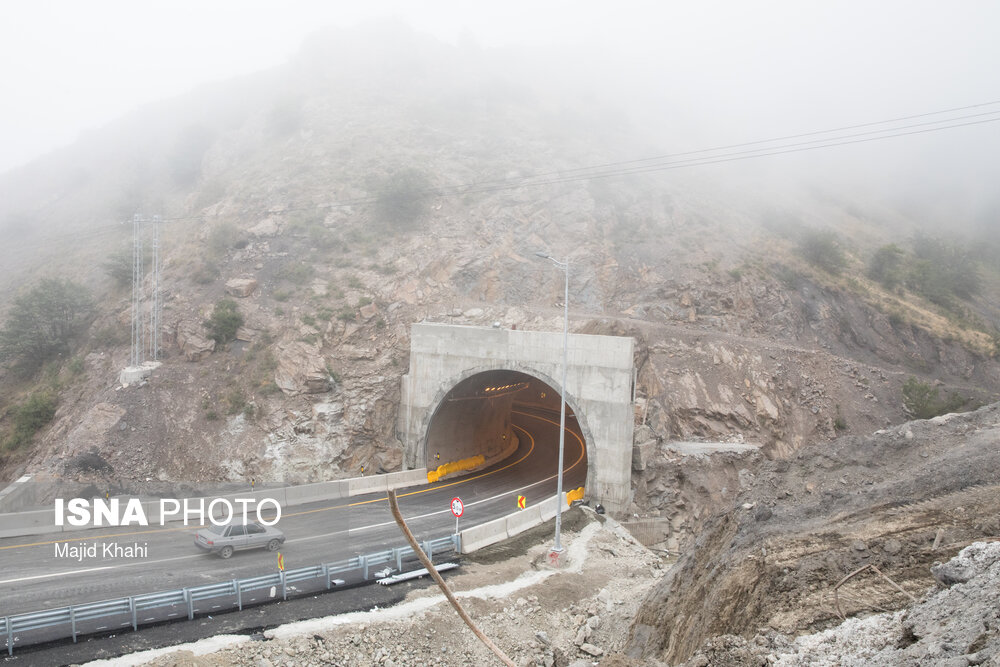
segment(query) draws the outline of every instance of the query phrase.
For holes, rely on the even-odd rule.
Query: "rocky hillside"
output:
[[[67,353],[29,375],[0,369],[0,427],[5,477],[29,471],[133,490],[153,481],[306,481],[399,467],[402,453],[395,429],[400,378],[406,367],[410,323],[425,320],[556,330],[561,320],[562,275],[533,256],[540,249],[571,261],[571,328],[578,332],[629,335],[637,338],[639,458],[655,458],[663,440],[700,438],[760,443],[768,457],[792,457],[804,444],[883,428],[907,420],[902,391],[909,378],[966,408],[995,398],[1000,382],[992,335],[998,318],[996,276],[984,263],[980,288],[950,302],[933,302],[918,282],[890,285],[866,276],[873,253],[886,243],[905,245],[918,224],[899,212],[815,193],[749,194],[716,184],[710,172],[578,179],[572,170],[658,152],[619,116],[587,99],[554,99],[540,87],[506,79],[482,53],[464,53],[395,27],[319,35],[288,66],[207,89],[136,113],[0,181],[0,312],[13,313],[14,299],[47,274],[88,286],[96,306]],[[164,360],[148,382],[122,389],[117,376],[129,360],[131,216],[136,212],[161,215]],[[650,464],[639,461],[635,512],[667,513],[669,504]],[[52,400],[52,418],[15,443],[26,404],[41,394]],[[225,300],[243,321],[234,335],[213,338],[207,323]],[[831,232],[839,263],[832,267],[809,249],[810,232]]]
[[[958,593],[905,615],[882,619],[879,632],[892,633],[837,649],[844,651],[844,662],[807,646],[810,641],[793,650],[787,638],[827,630],[844,618],[900,609],[923,597],[929,586],[967,583],[978,571],[959,562],[948,569],[935,566],[974,542],[1000,539],[1000,448],[1000,403],[969,413],[911,422],[862,437],[852,436],[806,445],[791,460],[745,461],[730,483],[729,497],[719,498],[701,525],[697,539],[645,600],[632,624],[629,653],[674,664],[761,664],[753,656],[791,652],[787,664],[810,664],[809,655],[828,661],[821,664],[865,664],[864,650],[883,651],[884,664],[905,664],[922,655],[932,661],[974,653],[996,639],[995,609],[988,596],[960,613],[969,613],[962,624],[942,624]],[[854,625],[818,643],[849,642]],[[783,647],[768,644],[780,632]],[[923,618],[929,614],[939,620],[929,626]]]

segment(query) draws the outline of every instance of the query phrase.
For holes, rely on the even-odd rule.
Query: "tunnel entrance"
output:
[[[633,338],[535,331],[422,322],[411,327],[409,367],[401,379],[397,434],[404,451],[403,468],[429,468],[441,460],[483,449],[499,458],[505,449],[502,434],[516,432],[522,404],[540,403],[539,412],[546,408],[548,422],[536,418],[537,429],[549,429],[534,452],[558,450],[558,428],[559,388],[565,391],[574,430],[566,442],[568,459],[585,466],[586,497],[605,506],[612,515],[626,512],[631,501],[631,468],[635,414],[632,392],[635,371]],[[475,395],[476,390],[528,382],[529,388],[511,387],[488,398]],[[567,359],[565,389],[556,378],[562,377],[564,355]],[[548,461],[536,464],[549,470]],[[504,394],[516,389],[512,398]]]
[[[541,419],[555,425],[554,433],[558,433],[560,392],[537,377],[518,371],[497,369],[477,373],[459,382],[441,400],[428,425],[425,445],[426,467],[431,470],[442,464],[483,456],[483,460],[476,468],[488,467],[514,456],[524,446],[527,424]],[[572,408],[567,402],[566,427],[584,441]],[[551,437],[536,442],[538,446],[557,448],[557,443]]]

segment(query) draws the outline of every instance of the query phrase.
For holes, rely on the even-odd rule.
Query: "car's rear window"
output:
[[[207,529],[208,531],[213,533],[217,535],[223,535],[225,530],[228,527],[225,525],[217,525],[211,524]]]

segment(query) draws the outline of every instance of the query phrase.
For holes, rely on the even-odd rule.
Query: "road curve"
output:
[[[238,552],[227,560],[198,551],[191,541],[198,526],[167,525],[162,527],[106,528],[75,532],[69,539],[66,533],[0,539],[0,616],[198,585],[273,573],[276,569],[276,554],[261,550]],[[506,460],[480,472],[398,492],[399,505],[409,525],[420,541],[453,534],[456,521],[450,510],[450,500],[458,495],[466,507],[458,529],[464,529],[516,511],[516,495],[526,495],[529,506],[556,493],[558,415],[532,409],[516,409],[512,418],[520,439],[518,451]],[[384,495],[372,495],[296,506],[283,513],[278,526],[288,538],[281,550],[287,570],[341,560],[406,544],[392,518]],[[584,485],[587,472],[585,447],[574,419],[568,420],[564,466],[564,490]],[[79,559],[56,556],[56,545],[96,545],[97,557]],[[143,547],[147,556],[136,558],[105,556],[105,544]]]

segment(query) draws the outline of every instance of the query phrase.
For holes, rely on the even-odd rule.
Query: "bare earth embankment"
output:
[[[450,582],[482,629],[520,665],[784,665],[1000,665],[1000,404],[971,413],[909,423],[866,436],[807,446],[793,461],[749,462],[732,506],[710,518],[693,546],[675,563],[640,545],[615,522],[582,507],[566,514],[567,567],[554,571],[544,565],[552,530],[549,525],[467,559]],[[270,629],[261,638],[227,637],[116,661],[112,664],[193,665],[494,665],[494,658],[464,626],[434,587],[412,592],[405,602],[388,609],[306,621]],[[841,586],[844,577],[871,564]]]

